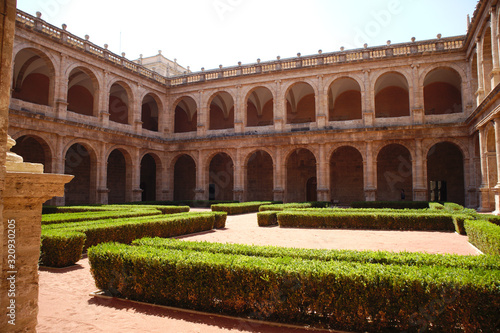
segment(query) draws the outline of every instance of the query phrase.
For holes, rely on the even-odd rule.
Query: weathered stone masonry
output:
[[[446,199],[484,210],[498,210],[498,162],[500,126],[496,120],[500,74],[498,9],[494,1],[480,1],[466,36],[396,44],[312,55],[216,69],[167,78],[91,43],[88,37],[82,39],[26,13],[18,12],[14,48],[13,88],[10,109],[10,135],[19,142],[13,150],[29,161],[43,163],[49,172],[75,174],[75,178],[66,188],[65,198],[56,200],[58,204],[101,203],[122,201],[188,199],[282,200],[287,201],[324,200],[346,203],[356,200],[400,200],[401,189],[412,200]]]

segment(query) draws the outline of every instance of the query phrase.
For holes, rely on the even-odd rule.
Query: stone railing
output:
[[[340,52],[326,53],[319,51],[317,55],[305,56],[298,54],[296,58],[281,59],[277,56],[277,60],[264,62],[257,61],[257,63],[246,65],[241,65],[230,67],[223,67],[221,66],[217,69],[186,74],[172,78],[170,82],[170,86],[175,86],[192,83],[201,82],[238,76],[242,76],[263,73],[277,72],[287,70],[303,68],[309,68],[324,65],[331,65],[361,61],[383,59],[391,59],[405,56],[462,49],[464,45],[465,36],[461,36],[446,38],[442,38],[439,34],[437,39],[416,42],[413,38],[411,43],[393,44],[392,46],[390,42],[385,46],[374,47],[368,48],[366,44],[363,49],[347,50],[346,51],[342,48]]]
[[[324,53],[320,50],[317,55],[303,56],[298,53],[296,58],[281,59],[277,56],[277,60],[263,62],[259,60],[253,64],[225,67],[221,65],[218,69],[189,73],[170,78],[165,77],[141,65],[126,59],[124,53],[120,56],[109,51],[106,44],[102,48],[90,42],[88,35],[83,39],[73,35],[66,31],[66,25],[61,29],[47,23],[41,19],[40,13],[35,17],[18,10],[17,15],[17,22],[28,28],[56,39],[79,50],[86,52],[129,70],[168,86],[176,86],[256,74],[277,72],[303,68],[310,68],[318,66],[342,64],[352,62],[383,59],[391,59],[405,56],[463,49],[466,36],[443,38],[439,34],[436,39],[416,42],[413,37],[411,42],[391,45],[389,40],[385,46],[369,47],[365,44],[363,49],[346,50],[342,47],[340,52]]]
[[[41,14],[38,12],[36,17],[30,15],[22,11],[18,10],[17,13],[16,22],[27,28],[51,37],[63,43],[81,51],[87,52],[95,56],[113,63],[118,66],[125,68],[142,76],[149,78],[162,84],[168,84],[169,80],[165,77],[125,58],[125,54],[123,52],[121,56],[108,50],[106,45],[102,48],[94,44],[89,41],[89,36],[85,36],[85,40],[70,33],[66,29],[66,25],[63,24],[62,29],[49,24],[41,19]]]

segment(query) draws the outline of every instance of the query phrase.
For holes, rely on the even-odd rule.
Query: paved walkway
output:
[[[58,270],[40,270],[39,310],[37,332],[69,332],[164,332],[187,333],[238,332],[282,333],[286,332],[303,333],[312,331],[305,328],[294,328],[270,325],[260,322],[253,322],[207,314],[201,314],[175,309],[168,309],[146,304],[142,304],[114,299],[103,299],[88,295],[96,290],[87,259],[81,259],[75,267]],[[398,251],[404,250],[437,253],[478,254],[477,250],[467,242],[467,237],[452,233],[430,232],[365,231],[314,229],[290,229],[275,227],[258,228],[256,220],[256,213],[229,217],[225,229],[181,237],[187,240],[201,240],[225,242],[312,248],[347,249],[364,249]]]

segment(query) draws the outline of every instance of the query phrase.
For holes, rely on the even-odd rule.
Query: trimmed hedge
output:
[[[404,209],[422,209],[429,208],[429,202],[425,201],[361,201],[357,202],[353,202],[351,205],[352,208],[383,208]]]
[[[41,242],[39,264],[43,266],[54,267],[64,267],[72,265],[81,259],[83,249],[86,238],[85,234],[81,232],[61,230],[53,230],[55,231],[41,233]]]
[[[138,205],[136,206],[145,205],[150,205],[183,206],[187,206],[195,208],[210,208],[214,204],[237,203],[239,201],[234,201],[212,200],[180,200],[176,201],[149,201],[133,202],[122,204],[125,205]]]
[[[307,202],[303,203],[296,203],[276,204],[272,204],[264,205],[259,208],[259,211],[281,211],[290,209],[295,208],[325,208],[329,207],[330,203],[328,202]]]
[[[356,229],[395,230],[418,230],[422,231],[431,230],[451,231],[455,230],[452,216],[448,214],[435,214],[429,213],[425,214],[407,213],[387,213],[389,212],[373,213],[321,212],[284,211],[277,214],[277,217],[280,227],[305,228],[333,228]]]
[[[264,205],[272,204],[272,202],[266,201],[261,202],[250,202],[238,203],[216,204],[212,205],[211,208],[212,211],[220,211],[225,212],[229,215],[234,215],[251,213],[258,212],[260,207]]]
[[[469,239],[469,242],[475,246],[484,253],[489,254],[496,255],[500,255],[500,226],[487,221],[481,220],[465,220],[465,229]]]
[[[42,224],[47,225],[47,224],[89,221],[108,219],[115,218],[121,219],[122,218],[127,218],[160,215],[165,213],[157,209],[141,209],[139,210],[126,211],[120,210],[92,211],[86,212],[64,213],[59,213],[42,215]]]
[[[47,225],[42,227],[42,236],[41,257],[44,265],[61,267],[62,263],[67,266],[76,263],[80,258],[82,251],[94,245],[105,242],[115,241],[129,244],[136,239],[146,237],[171,237],[210,230],[214,228],[216,214],[208,212],[206,213],[190,213],[167,215],[152,216],[130,219],[96,221]],[[84,236],[83,249],[81,245],[62,236],[68,234],[75,238],[77,234]],[[222,219],[220,215],[219,222],[221,224]]]
[[[468,332],[491,332],[498,328],[498,310],[500,306],[500,270],[474,270],[433,266],[417,266],[366,264],[338,261],[321,261],[298,259],[287,257],[260,257],[157,248],[108,243],[89,248],[88,255],[96,286],[111,295],[140,301],[246,317],[348,331],[389,331],[418,330],[455,331],[457,326]]]
[[[212,215],[213,213],[215,219],[214,224],[214,228],[217,229],[221,229],[225,228],[227,217],[228,214],[225,212],[212,212]]]
[[[258,213],[257,214],[257,221],[259,226],[261,227],[278,225],[277,216],[278,211],[271,211],[265,210]]]
[[[480,256],[468,255],[470,256],[447,254],[433,254],[406,252],[370,251],[314,249],[292,248],[273,246],[260,246],[243,244],[219,243],[200,241],[190,241],[167,238],[143,238],[132,241],[132,245],[137,246],[146,246],[174,250],[206,252],[217,253],[232,255],[241,255],[261,257],[288,257],[300,259],[326,261],[342,261],[364,263],[394,265],[421,266],[432,266],[451,267],[469,269],[493,269],[500,270],[500,262],[496,256],[484,255]]]

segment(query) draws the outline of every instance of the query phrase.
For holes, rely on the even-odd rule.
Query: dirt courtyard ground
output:
[[[96,289],[93,279],[90,273],[88,259],[81,259],[76,266],[64,269],[39,269],[39,310],[37,331],[41,333],[46,332],[160,332],[193,333],[232,332],[253,332],[272,333],[292,332],[299,333],[312,331],[310,329],[271,325],[261,322],[254,322],[233,318],[221,317],[209,314],[202,314],[176,309],[169,309],[152,305],[135,303],[116,299],[106,299],[90,296]],[[424,252],[433,253],[452,253],[464,255],[476,255],[481,253],[468,243],[467,236],[462,236],[455,233],[431,232],[367,231],[316,229],[293,229],[274,227],[259,228],[256,221],[256,213],[229,217],[225,229],[180,237],[187,240],[203,240],[216,242],[239,243],[309,248],[374,250]]]

